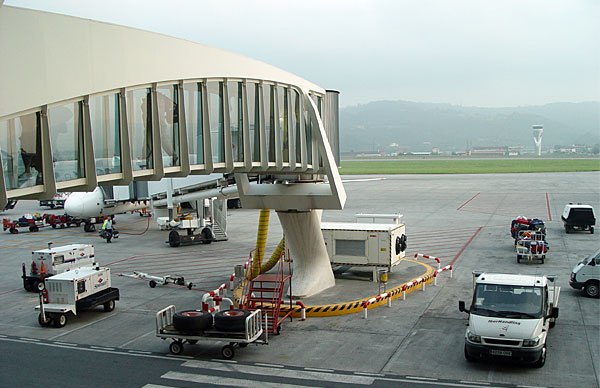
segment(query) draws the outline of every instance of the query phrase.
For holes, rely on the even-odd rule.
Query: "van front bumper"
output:
[[[533,363],[539,360],[542,354],[543,346],[540,346],[532,348],[517,348],[497,347],[473,343],[466,341],[466,350],[471,357],[485,359],[507,359],[524,362],[525,363]]]

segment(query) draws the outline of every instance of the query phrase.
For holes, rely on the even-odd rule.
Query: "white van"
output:
[[[584,294],[590,297],[600,297],[600,249],[580,262],[573,268],[569,282],[570,286],[576,289],[583,289]]]
[[[465,335],[464,355],[467,361],[490,358],[503,359],[512,359],[518,362],[532,364],[536,367],[541,367],[545,364],[547,351],[546,340],[549,329],[554,326],[559,311],[558,307],[560,290],[555,284],[556,276],[481,273],[474,271],[474,290],[471,307],[467,309],[464,301],[459,301],[459,311],[469,313],[469,320]]]

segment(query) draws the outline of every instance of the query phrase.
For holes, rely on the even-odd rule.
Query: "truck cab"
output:
[[[508,359],[540,367],[545,364],[547,350],[546,339],[549,328],[553,327],[558,316],[558,303],[560,288],[554,285],[555,277],[548,276],[482,273],[474,272],[474,290],[470,309],[465,308],[465,301],[459,301],[459,311],[469,313],[469,320],[465,335],[464,355],[467,361],[490,358],[499,359]]]
[[[569,285],[576,289],[582,290],[586,296],[599,298],[600,294],[600,249],[595,252],[578,263],[573,269],[570,278]]]

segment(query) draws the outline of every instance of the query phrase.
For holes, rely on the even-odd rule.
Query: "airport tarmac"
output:
[[[373,176],[344,176],[348,200],[343,211],[324,211],[323,221],[353,221],[356,213],[401,213],[407,229],[408,243],[407,258],[418,252],[441,258],[442,266],[453,263],[454,272],[440,275],[436,284],[393,301],[391,307],[384,306],[370,310],[366,320],[361,313],[323,318],[285,321],[280,336],[271,337],[269,346],[251,346],[236,353],[236,362],[274,364],[290,367],[318,368],[369,374],[402,374],[424,379],[449,379],[459,381],[475,381],[483,385],[496,383],[533,386],[600,386],[600,300],[586,298],[567,284],[571,270],[578,261],[600,247],[600,234],[578,233],[565,235],[560,216],[565,204],[571,202],[588,203],[600,210],[600,172],[572,173],[458,175],[394,175],[373,181]],[[0,306],[0,336],[163,354],[168,353],[168,343],[155,337],[155,312],[173,303],[178,309],[199,308],[203,293],[214,289],[228,280],[236,265],[244,263],[255,245],[259,210],[236,209],[228,211],[228,241],[174,248],[165,243],[168,232],[160,231],[153,220],[134,214],[118,215],[116,227],[122,234],[113,244],[107,244],[94,233],[84,233],[83,228],[43,229],[38,233],[0,234]],[[556,274],[562,290],[559,319],[549,335],[547,363],[542,369],[495,363],[467,363],[463,356],[464,333],[467,315],[458,311],[458,300],[470,300],[473,270],[535,274]],[[74,243],[95,244],[97,261],[111,268],[113,285],[121,290],[121,299],[113,312],[89,311],[71,319],[63,329],[41,328],[37,322],[37,294],[24,292],[21,279],[21,263],[30,263],[31,251],[45,248],[49,240],[56,246]],[[510,220],[520,215],[545,220],[550,251],[544,264],[517,263],[510,231]],[[379,286],[369,280],[370,270],[362,269],[338,279],[335,287],[303,301],[307,304],[340,303],[377,295]],[[160,276],[177,274],[194,283],[194,290],[176,286],[148,287],[147,282],[117,275],[139,271]],[[185,349],[184,356],[200,361],[219,359],[221,343],[203,342]],[[420,275],[423,267],[408,261],[394,269],[388,284],[389,288]],[[16,208],[3,213],[2,217],[16,218],[25,212],[60,213],[39,208],[35,201],[20,201]],[[266,254],[271,252],[283,235],[276,214],[271,213]]]

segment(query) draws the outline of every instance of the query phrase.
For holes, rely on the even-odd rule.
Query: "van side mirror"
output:
[[[559,309],[558,307],[554,307],[553,306],[552,311],[550,315],[552,315],[549,317],[554,318],[558,318],[559,313]]]
[[[465,302],[463,301],[459,301],[459,311],[461,312],[470,313],[470,310],[465,308]]]

